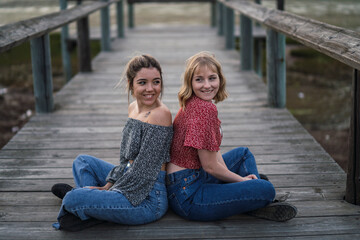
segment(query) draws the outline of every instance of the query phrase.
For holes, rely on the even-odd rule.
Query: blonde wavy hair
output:
[[[226,84],[226,79],[223,74],[222,69],[220,62],[216,59],[214,55],[209,52],[203,51],[196,54],[189,58],[186,62],[186,66],[185,70],[183,74],[183,83],[179,92],[178,97],[180,106],[184,111],[186,102],[193,94],[192,81],[193,77],[197,69],[205,66],[209,68],[218,74],[220,80],[220,84],[219,89],[216,95],[213,100],[217,103],[227,98],[228,94],[225,88]]]

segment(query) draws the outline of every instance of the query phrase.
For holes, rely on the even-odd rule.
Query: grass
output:
[[[30,41],[11,49],[8,51],[0,55],[0,86],[9,87],[27,87],[32,86],[31,64],[31,60]],[[63,74],[62,60],[61,53],[61,48],[60,33],[55,32],[50,34],[50,47],[53,77],[61,77]],[[71,50],[70,52],[72,69],[72,73],[75,74],[78,72],[78,67],[77,54],[76,43],[72,42]],[[100,51],[100,44],[99,40],[91,40],[91,52],[92,58],[97,55]],[[56,89],[60,88],[58,85]]]

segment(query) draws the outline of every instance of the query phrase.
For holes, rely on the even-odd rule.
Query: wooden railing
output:
[[[118,37],[123,37],[123,0],[95,0],[89,1],[83,4],[81,0],[76,1],[78,5],[73,8],[66,10],[67,6],[67,0],[60,0],[60,6],[63,10],[58,12],[10,24],[0,27],[0,53],[1,53],[30,40],[31,46],[32,70],[33,74],[35,103],[36,112],[41,113],[51,112],[54,106],[53,101],[53,92],[52,73],[50,52],[49,33],[63,26],[62,33],[62,50],[64,70],[66,74],[66,80],[70,79],[71,74],[70,67],[70,59],[67,44],[68,33],[67,24],[77,21],[77,38],[78,48],[79,72],[88,72],[92,70],[90,52],[89,21],[88,16],[98,10],[101,10],[101,43],[102,51],[108,51],[111,49],[109,12],[109,5],[117,3],[117,12]]]
[[[267,71],[268,102],[271,107],[284,108],[286,103],[285,36],[289,37],[317,51],[327,55],[353,68],[354,72],[352,94],[352,112],[349,138],[350,154],[348,165],[346,193],[345,200],[354,204],[360,205],[360,110],[360,72],[360,33],[349,30],[279,10],[267,8],[258,4],[260,0],[255,1],[245,0],[218,0],[217,3],[218,18],[217,25],[219,29],[218,33],[225,36],[226,40],[226,48],[230,49],[234,47],[234,10],[240,14],[241,49],[240,49],[242,70],[252,70],[253,54],[253,41],[252,37],[253,21],[266,27],[267,31],[266,41],[267,61]],[[278,5],[279,7],[285,0],[279,0]]]

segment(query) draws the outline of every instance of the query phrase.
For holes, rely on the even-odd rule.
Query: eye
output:
[[[138,81],[137,84],[140,85],[145,85],[146,83],[146,81]]]
[[[211,76],[210,75],[209,80],[216,80],[217,78],[217,76]]]
[[[196,83],[197,82],[201,82],[203,80],[200,78],[195,78]]]
[[[153,84],[157,85],[161,84],[161,80],[159,78],[158,80],[154,80],[153,83]]]

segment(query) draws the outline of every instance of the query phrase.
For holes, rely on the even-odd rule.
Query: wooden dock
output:
[[[0,152],[0,239],[176,239],[360,239],[360,206],[352,205],[344,201],[346,175],[336,163],[306,131],[286,109],[267,108],[266,85],[252,72],[240,72],[240,54],[234,50],[225,50],[224,39],[217,36],[215,29],[205,26],[158,26],[156,27],[140,27],[126,31],[126,39],[117,39],[112,43],[113,51],[100,53],[93,62],[93,73],[77,74],[55,97],[55,111],[50,114],[36,114],[25,126]],[[62,182],[73,184],[71,165],[77,154],[90,154],[115,164],[118,163],[121,131],[127,118],[127,95],[123,89],[114,89],[130,56],[136,52],[149,53],[158,59],[163,67],[165,90],[163,100],[171,110],[174,117],[178,109],[177,93],[181,83],[180,79],[186,58],[201,50],[212,51],[221,62],[228,82],[227,87],[231,97],[218,105],[224,136],[222,147],[223,153],[237,146],[248,146],[257,159],[259,171],[267,175],[276,188],[278,195],[288,197],[288,201],[295,205],[299,212],[296,218],[284,223],[273,222],[242,215],[215,222],[197,222],[185,221],[170,211],[160,221],[140,226],[127,226],[107,223],[76,233],[72,233],[54,230],[51,225],[56,219],[61,201],[51,194],[50,189],[54,183]]]

